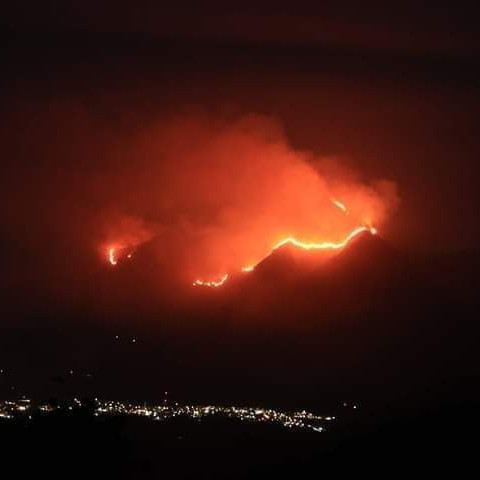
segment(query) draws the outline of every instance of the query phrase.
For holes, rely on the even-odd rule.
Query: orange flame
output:
[[[288,237],[275,244],[272,248],[271,251],[255,264],[243,267],[241,271],[246,273],[251,272],[255,269],[257,265],[269,256],[276,250],[285,245],[289,244],[304,250],[335,250],[343,248],[354,238],[362,233],[367,232],[373,235],[377,234],[377,229],[363,225],[354,229],[347,235],[343,241],[337,243],[333,242],[308,243],[300,241],[292,237]],[[193,282],[193,286],[218,287],[226,283],[230,275],[226,274],[218,281],[205,281],[198,279]]]
[[[246,273],[254,271],[256,267],[276,250],[286,245],[291,245],[300,249],[307,250],[336,250],[344,248],[351,240],[362,233],[367,232],[373,235],[377,234],[377,229],[373,227],[364,224],[355,228],[347,235],[343,241],[337,242],[326,241],[315,243],[302,242],[294,237],[287,237],[274,244],[269,252],[254,264],[247,265],[241,268],[242,272]],[[222,286],[229,280],[230,276],[227,272],[217,280],[207,280],[197,279],[193,281],[192,286],[198,286],[216,288]],[[118,264],[117,248],[111,245],[108,249],[108,262],[113,266]],[[332,203],[338,208],[348,215],[348,211],[345,205],[338,200],[332,199]],[[129,259],[132,258],[133,251],[131,251],[125,256]]]
[[[375,229],[365,226],[359,226],[349,233],[345,239],[341,242],[336,243],[334,242],[308,243],[303,242],[299,241],[293,237],[288,237],[279,242],[272,247],[272,250],[267,256],[271,254],[275,250],[287,244],[290,244],[305,250],[319,249],[326,250],[326,249],[333,250],[340,249],[346,246],[352,239],[358,235],[363,232],[369,232],[373,234],[377,233]]]
[[[116,266],[122,261],[126,259],[131,260],[136,250],[131,250],[126,253],[125,250],[127,249],[120,244],[116,242],[115,246],[110,246],[106,248],[106,261],[112,266]]]
[[[109,263],[113,266],[117,265],[118,261],[116,255],[116,251],[115,247],[110,247],[108,250],[108,259]]]
[[[242,267],[241,271],[244,272],[250,272],[254,270],[256,266],[257,265],[251,265],[243,267]]]
[[[224,274],[219,281],[205,281],[198,279],[193,282],[193,286],[217,287],[222,286],[228,280],[229,276],[228,274]]]

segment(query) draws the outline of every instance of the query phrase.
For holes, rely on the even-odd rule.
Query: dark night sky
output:
[[[414,54],[425,53],[448,53],[465,56],[477,54],[479,49],[475,5],[462,2],[453,7],[446,2],[425,3],[420,5],[416,2],[324,2],[302,2],[294,4],[290,2],[242,2],[236,5],[218,1],[203,2],[199,5],[189,5],[195,2],[177,2],[173,5],[162,5],[149,1],[136,4],[129,2],[97,2],[90,1],[73,2],[46,1],[41,4],[15,3],[9,2],[3,10],[3,23],[23,31],[48,29],[57,30],[82,29],[101,32],[136,32],[151,33],[193,40],[207,39],[248,41],[281,45],[316,45],[337,48],[369,49],[389,52],[397,50]]]

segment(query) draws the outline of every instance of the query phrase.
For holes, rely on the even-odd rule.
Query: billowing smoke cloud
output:
[[[131,247],[156,235],[163,246],[159,254],[177,251],[176,258],[182,257],[177,269],[188,283],[195,277],[212,278],[223,272],[236,271],[261,259],[273,245],[289,235],[309,242],[340,241],[355,227],[362,224],[380,227],[399,202],[395,184],[384,179],[367,183],[337,159],[325,158],[291,147],[279,121],[267,116],[251,114],[228,119],[196,114],[179,116],[152,126],[135,137],[123,153],[127,165],[132,165],[136,172],[118,174],[125,183],[125,196],[137,196],[138,221],[134,221],[118,216],[107,221],[109,242]],[[335,200],[346,206],[346,212],[334,204]]]
[[[147,270],[140,281],[132,280],[126,289],[132,295],[140,289],[154,296],[166,285],[190,285],[195,278],[211,278],[256,262],[268,252],[274,243],[289,235],[305,241],[340,241],[355,226],[366,224],[380,228],[399,202],[395,185],[387,180],[365,181],[360,174],[348,168],[348,159],[326,158],[291,146],[279,120],[263,115],[215,115],[199,112],[152,118],[142,114],[138,123],[133,112],[124,117],[109,118],[90,107],[81,106],[78,102],[56,101],[48,105],[28,106],[27,111],[11,117],[5,139],[11,168],[6,168],[5,184],[9,197],[2,205],[8,227],[2,240],[12,274],[5,281],[14,290],[28,289],[29,299],[36,291],[38,298],[44,298],[48,289],[55,299],[82,297],[85,286],[94,290],[95,279],[109,269],[108,247],[116,247],[123,254],[130,254],[139,274]],[[333,199],[341,202],[347,207],[347,214],[333,203]],[[104,283],[111,282],[113,277],[108,275]]]

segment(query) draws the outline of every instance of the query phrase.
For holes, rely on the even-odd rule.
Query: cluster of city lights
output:
[[[30,415],[32,408],[32,404],[30,399],[22,398],[14,401],[0,401],[0,418],[11,419],[21,415]]]
[[[288,429],[309,430],[316,432],[324,432],[326,423],[336,419],[332,416],[320,416],[303,410],[299,411],[288,412],[271,409],[250,407],[199,405],[164,404],[150,406],[118,401],[102,401],[95,399],[93,414],[97,416],[104,415],[141,416],[157,421],[162,421],[181,417],[196,420],[214,416],[261,424],[277,424]],[[23,398],[15,401],[0,401],[0,418],[11,419],[21,417],[31,418],[35,413],[44,414],[59,410],[72,411],[82,406],[82,402],[77,399],[59,406],[53,406],[49,404],[42,404],[34,406],[29,399]]]
[[[258,408],[253,407],[184,405],[179,404],[150,406],[133,404],[115,401],[97,402],[96,414],[125,415],[134,415],[148,417],[159,421],[179,417],[185,417],[193,419],[200,419],[211,416],[217,416],[237,419],[254,423],[274,423],[290,429],[305,429],[320,432],[325,430],[324,423],[334,420],[335,417],[321,416],[305,411],[285,412],[272,409]]]

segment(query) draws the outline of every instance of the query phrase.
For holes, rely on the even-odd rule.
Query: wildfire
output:
[[[269,256],[276,250],[288,244],[304,250],[336,250],[344,248],[352,239],[365,232],[368,232],[373,235],[377,234],[377,228],[362,225],[354,229],[347,235],[343,241],[337,243],[333,242],[308,243],[300,241],[293,237],[288,237],[275,244],[267,255],[266,255],[255,264],[246,266],[240,270],[245,273],[251,272],[255,269],[257,265]],[[193,282],[193,286],[218,287],[224,285],[230,276],[226,274],[218,281],[205,281],[198,279]]]
[[[364,232],[368,232],[373,235],[377,234],[377,229],[373,227],[363,224],[353,229],[342,241],[336,242],[329,241],[317,242],[304,242],[292,236],[284,238],[273,245],[268,253],[261,258],[255,263],[247,265],[241,268],[241,272],[246,273],[254,271],[256,267],[276,250],[286,245],[290,245],[303,250],[338,250],[343,248],[353,239]],[[229,280],[230,276],[227,272],[216,280],[207,280],[197,279],[193,281],[192,286],[216,288],[223,286]],[[126,255],[119,253],[118,248],[114,246],[110,246],[107,250],[107,257],[108,263],[112,266],[117,266],[119,259],[119,255],[131,259],[133,251],[128,252]],[[343,212],[348,216],[348,211],[345,205],[340,201],[332,199],[332,204]]]
[[[136,250],[130,250],[126,247],[119,243],[116,243],[115,246],[110,246],[106,248],[106,260],[111,266],[115,266],[126,259],[131,260]]]
[[[249,272],[253,271],[254,270],[256,265],[251,265],[243,267],[242,267],[241,271],[246,273]]]
[[[355,237],[360,234],[364,232],[369,232],[372,234],[376,234],[376,229],[365,226],[359,226],[349,233],[345,239],[341,242],[336,243],[334,242],[308,243],[303,242],[299,241],[293,237],[288,237],[279,242],[272,247],[272,250],[267,256],[271,254],[275,250],[287,244],[290,244],[305,250],[312,250],[316,249],[329,250],[333,250],[340,249],[344,247]]]
[[[260,263],[272,254],[276,250],[288,244],[304,250],[336,250],[344,248],[353,238],[365,232],[368,232],[373,235],[377,234],[377,229],[366,225],[361,225],[352,230],[345,238],[343,241],[337,242],[329,242],[309,243],[300,241],[293,237],[287,237],[272,246],[271,250],[267,254],[254,264],[247,265],[241,268],[242,272],[247,273],[252,272],[256,267]],[[218,287],[226,283],[230,275],[226,274],[218,281],[205,281],[198,279],[193,282],[193,286]],[[348,215],[348,211],[344,203],[338,200],[332,198],[331,200],[333,205],[334,205]]]
[[[115,247],[110,247],[108,250],[108,262],[113,266],[117,265],[118,261],[116,255],[116,251]]]
[[[203,281],[199,279],[198,279],[193,282],[193,286],[217,287],[219,287],[223,285],[228,280],[229,276],[230,275],[226,274],[221,277],[219,281]]]

